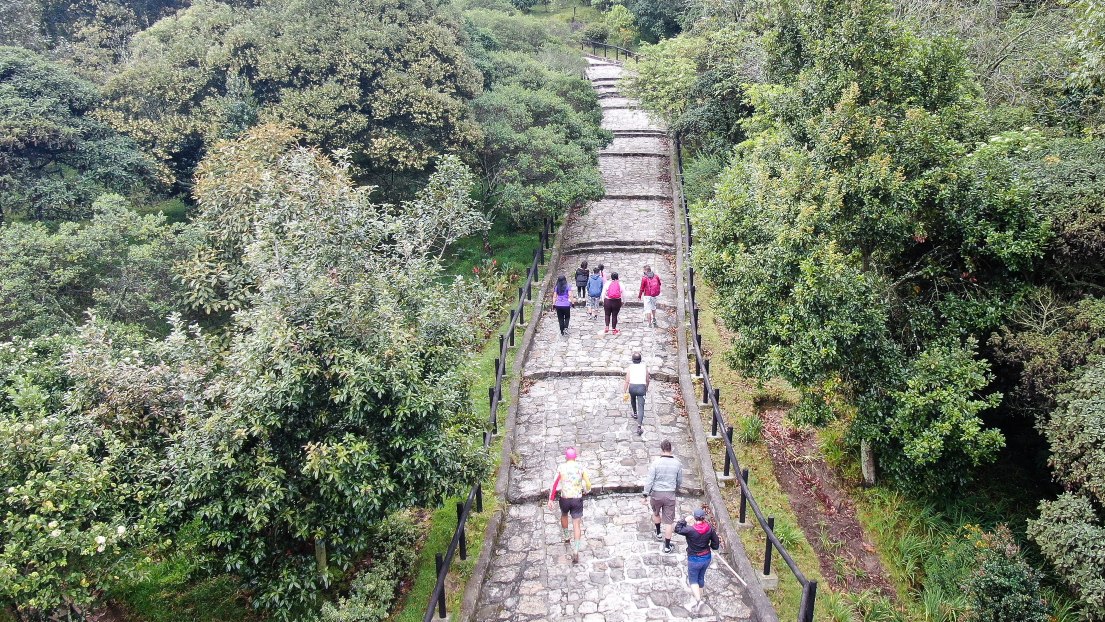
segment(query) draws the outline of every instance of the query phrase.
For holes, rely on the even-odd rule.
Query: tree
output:
[[[638,37],[634,16],[624,5],[616,4],[609,9],[604,18],[608,33],[608,41],[618,46],[626,47],[632,44]]]
[[[260,121],[277,121],[300,129],[308,140],[330,151],[349,149],[360,177],[399,171],[423,171],[441,154],[469,148],[480,136],[464,101],[480,92],[480,78],[458,43],[459,26],[438,11],[437,4],[429,0],[397,4],[392,0],[379,0],[369,3],[341,0],[320,11],[311,0],[275,0],[250,8],[237,8],[211,1],[199,2],[173,17],[161,21],[135,38],[131,60],[108,84],[107,93],[115,112],[108,118],[175,168],[178,182],[185,185],[206,149],[218,139],[233,137]]]
[[[89,217],[91,200],[104,191],[133,193],[156,181],[152,163],[140,153],[134,143],[94,118],[93,112],[99,103],[99,95],[94,85],[70,74],[66,69],[27,50],[0,46],[0,133],[6,137],[0,148],[0,218],[8,220],[26,218],[39,220],[78,219]]]
[[[250,285],[239,294],[240,310],[234,315],[227,352],[212,401],[198,415],[186,417],[164,464],[173,485],[170,496],[182,522],[201,516],[205,543],[223,570],[241,574],[255,591],[255,603],[281,618],[293,618],[317,603],[318,593],[352,566],[369,545],[370,527],[397,510],[415,505],[432,505],[482,477],[488,465],[478,432],[482,425],[470,412],[462,355],[473,342],[472,319],[486,312],[481,293],[462,281],[441,283],[441,266],[434,250],[460,231],[439,219],[421,222],[440,196],[466,197],[468,188],[447,188],[448,182],[463,183],[463,175],[446,179],[451,162],[416,201],[427,204],[400,208],[370,202],[371,188],[354,186],[347,161],[334,161],[313,149],[285,147],[289,131],[263,126],[238,141],[219,144],[203,165],[197,185],[200,224],[213,227],[206,239],[218,259]],[[234,222],[206,212],[241,212],[249,225],[238,229],[240,240],[230,234]],[[276,144],[264,145],[268,133]]]
[[[40,223],[14,223],[0,228],[0,339],[15,336],[33,337],[56,332],[70,333],[83,322],[87,311],[91,310],[107,321],[135,324],[155,332],[164,332],[165,319],[183,298],[183,293],[174,271],[174,263],[187,257],[191,241],[180,226],[167,224],[163,215],[139,216],[119,195],[105,195],[94,203],[92,220],[85,225],[65,222],[55,233]]]
[[[641,34],[653,40],[657,41],[675,36],[680,32],[680,26],[685,8],[680,0],[627,0],[625,6],[634,15],[637,28]]]

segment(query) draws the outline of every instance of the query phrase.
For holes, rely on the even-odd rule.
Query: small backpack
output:
[[[609,285],[607,291],[607,297],[616,299],[621,297],[621,289],[619,281],[615,280],[612,280]]]
[[[604,283],[601,275],[593,275],[589,277],[587,284],[587,294],[592,297],[597,297],[601,296]]]

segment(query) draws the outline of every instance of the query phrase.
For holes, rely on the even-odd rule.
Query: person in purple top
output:
[[[565,275],[560,275],[557,280],[554,290],[554,300],[553,305],[556,312],[561,335],[565,335],[569,324],[571,306],[573,302],[571,295],[571,290]]]

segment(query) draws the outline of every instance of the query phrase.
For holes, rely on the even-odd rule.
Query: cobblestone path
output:
[[[678,383],[680,358],[676,339],[675,248],[670,179],[670,145],[663,130],[616,90],[621,66],[594,58],[587,72],[601,99],[605,126],[616,138],[599,156],[607,196],[567,223],[558,274],[566,274],[570,283],[581,260],[620,273],[625,303],[619,320],[620,335],[603,335],[603,318],[590,319],[582,307],[573,308],[567,337],[560,335],[550,299],[538,320],[533,347],[524,366],[524,380],[515,421],[514,448],[507,499],[509,507],[479,599],[477,620],[577,620],[585,622],[631,622],[649,620],[744,621],[752,617],[740,579],[716,560],[707,574],[707,603],[693,612],[686,584],[685,540],[675,535],[676,552],[665,556],[654,536],[650,514],[638,492],[661,440],[670,438],[686,474],[677,509],[680,517],[702,504],[702,482]],[[558,510],[549,513],[544,504],[554,470],[567,446],[575,446],[592,477],[595,493],[584,500],[584,545],[578,564],[572,564],[569,547],[561,541]],[[643,435],[639,436],[620,388],[633,351],[640,350],[654,378],[647,396]],[[663,284],[656,328],[646,327],[637,294],[644,264],[660,274]]]

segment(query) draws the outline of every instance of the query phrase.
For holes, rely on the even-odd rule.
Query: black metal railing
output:
[[[770,575],[773,550],[777,551],[802,587],[802,595],[797,622],[813,622],[814,610],[818,581],[806,578],[774,532],[774,517],[765,517],[749,486],[749,470],[741,467],[732,443],[733,429],[726,421],[720,407],[720,389],[713,386],[710,374],[710,360],[706,357],[702,348],[702,337],[699,331],[699,308],[697,301],[694,269],[691,260],[691,252],[693,240],[690,213],[683,186],[683,167],[682,144],[678,133],[674,141],[675,145],[678,183],[684,221],[684,241],[686,253],[686,275],[691,317],[692,341],[691,347],[694,353],[695,375],[702,379],[702,390],[701,403],[711,410],[711,437],[722,439],[725,447],[723,476],[729,477],[739,472],[740,476],[735,478],[739,484],[741,493],[739,515],[739,521],[742,526],[747,526],[747,511],[749,506],[765,535],[764,576]]]
[[[545,263],[545,253],[552,247],[553,220],[546,217],[539,238],[539,246],[535,249],[532,263],[527,271],[527,277],[524,285],[519,287],[515,305],[510,311],[509,325],[499,337],[499,356],[495,361],[495,384],[488,388],[489,412],[488,428],[483,433],[484,448],[490,447],[493,437],[498,434],[498,412],[502,399],[502,382],[506,374],[507,356],[509,349],[515,346],[515,333],[519,326],[525,324],[525,308],[533,301],[533,288],[538,285],[538,268]],[[473,509],[477,512],[483,512],[483,498],[482,483],[477,483],[471,490],[463,503],[457,503],[457,526],[449,545],[444,553],[436,553],[435,558],[437,578],[435,587],[430,597],[426,612],[423,618],[424,622],[431,622],[436,612],[441,619],[447,618],[445,584],[454,556],[458,553],[463,561],[468,554],[465,530],[466,523]]]
[[[609,59],[609,52],[613,51],[615,55],[615,60],[623,60],[627,59],[638,60],[639,53],[620,47],[601,42],[585,39],[580,41],[581,50],[585,50],[590,46],[592,55],[599,56],[599,50],[602,50],[602,56]]]

